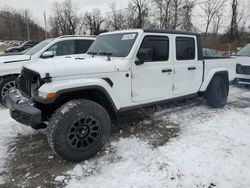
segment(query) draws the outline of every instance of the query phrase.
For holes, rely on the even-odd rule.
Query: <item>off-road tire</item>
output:
[[[97,154],[100,150],[109,135],[111,128],[111,121],[109,115],[105,109],[100,105],[92,101],[80,99],[81,100],[73,100],[65,104],[54,113],[51,118],[47,130],[47,134],[48,142],[53,151],[59,156],[65,160],[71,162],[79,162],[87,159]],[[87,127],[89,131],[82,133],[83,126],[87,131]],[[76,139],[77,144],[74,145],[74,139]],[[91,139],[95,141],[90,144]],[[89,143],[88,147],[86,146],[86,142]],[[92,119],[90,123],[88,118]],[[94,125],[96,127],[91,127]],[[90,132],[95,131],[97,132]]]
[[[9,77],[2,78],[2,80],[0,80],[0,103],[5,106],[4,103],[2,95],[3,87],[7,86],[5,85],[16,80],[17,76],[11,76]]]
[[[221,108],[225,106],[226,105],[229,91],[227,81],[220,76],[215,76],[211,82],[211,83],[208,88],[205,95],[205,98],[207,102],[208,106],[212,107],[213,108]]]

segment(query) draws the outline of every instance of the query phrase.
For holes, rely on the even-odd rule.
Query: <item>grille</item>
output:
[[[39,74],[36,73],[32,71],[25,69],[23,69],[20,76],[20,80],[19,85],[20,91],[24,94],[28,96],[31,96],[32,90],[34,85],[38,87],[39,82],[38,81],[40,78]]]
[[[250,66],[243,66],[237,65],[237,74],[250,74]]]

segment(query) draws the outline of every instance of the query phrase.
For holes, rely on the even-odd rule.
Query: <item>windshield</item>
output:
[[[237,56],[245,56],[250,57],[250,44],[247,45],[240,50],[236,55]]]
[[[28,50],[28,51],[23,54],[27,55],[31,55],[31,56],[35,54],[45,47],[47,45],[53,41],[55,39],[48,39],[46,40],[45,40],[39,43],[33,47]]]
[[[89,54],[102,55],[109,54],[116,57],[126,57],[129,53],[134,44],[135,41],[138,35],[138,33],[132,32],[128,33],[118,33],[114,34],[102,35],[97,38],[93,44],[89,49],[87,53]]]

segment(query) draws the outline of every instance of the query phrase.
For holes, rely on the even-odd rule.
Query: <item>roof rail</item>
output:
[[[98,36],[92,35],[63,35],[58,37],[59,38],[63,38],[76,37],[88,37],[95,38]]]
[[[183,31],[170,29],[143,29],[144,32],[151,33],[151,32],[154,33],[162,33],[177,34],[192,35],[202,35],[199,33],[187,31]]]

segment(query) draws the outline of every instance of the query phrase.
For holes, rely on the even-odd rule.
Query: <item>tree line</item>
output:
[[[83,13],[79,11],[78,5],[73,3],[72,0],[63,0],[65,1],[55,2],[52,9],[52,13],[48,19],[49,27],[49,36],[54,37],[62,35],[86,34],[97,35],[103,32],[115,30],[137,28],[148,28],[175,29],[189,31],[202,32],[204,38],[215,38],[219,36],[228,41],[234,41],[240,38],[247,30],[247,20],[249,17],[248,11],[242,0],[130,0],[126,7],[122,9],[115,3],[111,3],[108,13],[103,12],[99,9],[94,9]],[[35,22],[28,10],[19,11],[11,10],[0,11],[0,39],[27,39],[27,27],[29,30],[31,40],[40,40],[44,39],[44,29]],[[198,19],[199,23],[195,23]]]
[[[35,23],[35,22],[29,10],[23,10],[19,11],[9,8],[4,8],[4,10],[0,11],[0,39],[11,40],[28,40],[28,37],[29,38],[35,41],[39,41],[44,39],[44,30],[39,24]],[[29,31],[27,33],[27,27]],[[29,37],[28,35],[29,32]]]
[[[144,28],[177,29],[181,30],[202,32],[206,39],[211,33],[215,36],[219,35],[219,31],[223,31],[227,39],[231,41],[238,39],[247,29],[247,19],[249,18],[248,11],[242,0],[131,0],[125,9],[120,9],[116,4],[112,3],[110,6],[110,12],[103,14],[99,9],[95,9],[85,12],[83,15],[79,13],[77,5],[73,4],[71,0],[64,0],[62,3],[56,2],[54,7],[53,14],[49,19],[51,27],[51,35],[56,36],[70,34],[79,34],[88,33],[93,35],[97,35],[106,31],[135,28]],[[204,31],[197,27],[193,22],[198,16],[204,26]],[[224,21],[230,19],[229,24],[225,26],[226,22]],[[197,11],[194,13],[195,7]],[[227,11],[228,7],[231,11]]]

